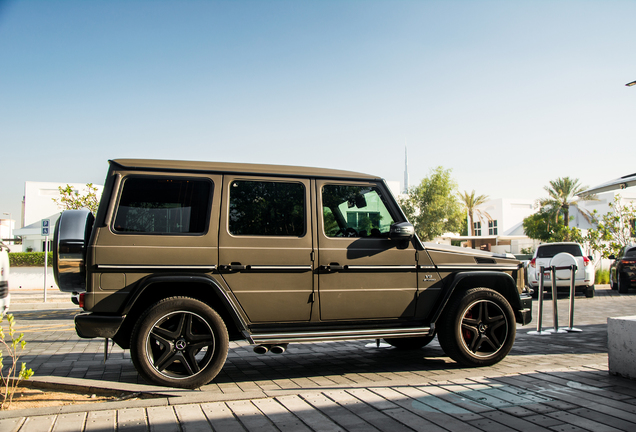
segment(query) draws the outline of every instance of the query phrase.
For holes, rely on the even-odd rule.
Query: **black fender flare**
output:
[[[121,316],[126,316],[149,288],[153,285],[161,283],[176,284],[202,284],[210,286],[211,290],[232,319],[239,332],[245,334],[248,328],[247,324],[240,314],[235,304],[229,297],[226,292],[218,282],[213,278],[206,275],[199,275],[153,275],[141,280],[129,297],[121,312]]]
[[[469,272],[460,272],[454,274],[431,320],[431,327],[434,328],[437,321],[443,312],[448,302],[457,289],[461,282],[470,279],[477,282],[472,285],[494,289],[508,300],[515,311],[522,309],[522,307],[515,281],[512,276],[507,273],[499,271],[471,271]],[[484,280],[488,283],[479,283],[480,280]],[[496,286],[492,286],[494,281]]]

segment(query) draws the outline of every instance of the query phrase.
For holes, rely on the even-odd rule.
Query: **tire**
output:
[[[225,363],[229,345],[228,333],[224,322],[216,311],[201,301],[185,297],[171,297],[160,301],[151,306],[138,320],[132,333],[130,347],[132,361],[139,374],[149,383],[165,386],[194,389],[206,384],[216,377]]]
[[[513,310],[508,302],[502,295],[488,288],[474,288],[453,297],[439,322],[437,333],[440,344],[445,353],[454,360],[462,365],[470,367],[489,366],[501,361],[509,352],[515,340],[516,323]]]
[[[626,277],[619,273],[617,273],[618,287],[617,286],[618,292],[618,293],[623,294],[624,294],[628,293],[629,285],[629,281]]]
[[[429,344],[434,338],[434,336],[426,336],[422,337],[416,337],[394,338],[385,338],[384,341],[396,348],[402,350],[413,350],[420,349]]]
[[[593,285],[585,288],[585,297],[588,298],[593,298],[595,293],[595,286]]]

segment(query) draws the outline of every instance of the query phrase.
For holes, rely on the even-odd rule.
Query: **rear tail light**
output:
[[[624,264],[636,264],[636,260],[631,260],[633,259],[628,260],[624,259],[620,261]]]
[[[79,296],[79,307],[83,309],[85,304],[84,300],[85,294],[86,293],[80,293]]]
[[[533,268],[537,267],[536,266],[536,258],[534,258],[529,262],[529,266]]]
[[[591,261],[590,260],[588,257],[583,256],[584,266],[588,266],[589,265]]]

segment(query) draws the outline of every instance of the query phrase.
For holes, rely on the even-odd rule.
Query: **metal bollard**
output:
[[[543,306],[544,290],[544,286],[543,277],[545,269],[543,266],[539,266],[540,273],[539,286],[539,290],[537,294],[538,296],[538,308],[537,327],[537,331],[530,331],[526,334],[533,335],[548,335],[552,332],[542,330]]]
[[[571,282],[570,291],[569,314],[569,326],[567,327],[561,328],[561,330],[565,330],[567,332],[581,332],[582,330],[573,327],[574,319],[574,310],[575,288],[575,274],[577,270],[577,266],[574,265],[570,267],[571,269]]]
[[[564,330],[560,330],[558,327],[558,312],[557,297],[556,274],[556,267],[552,266],[550,267],[551,273],[552,291],[553,313],[553,329],[548,331],[553,334],[557,334],[568,333]]]

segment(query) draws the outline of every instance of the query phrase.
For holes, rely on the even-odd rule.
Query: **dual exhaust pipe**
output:
[[[285,352],[289,343],[283,343],[281,344],[270,345],[268,344],[262,344],[257,346],[253,348],[253,351],[258,354],[265,354],[269,351],[275,354],[281,354]]]

